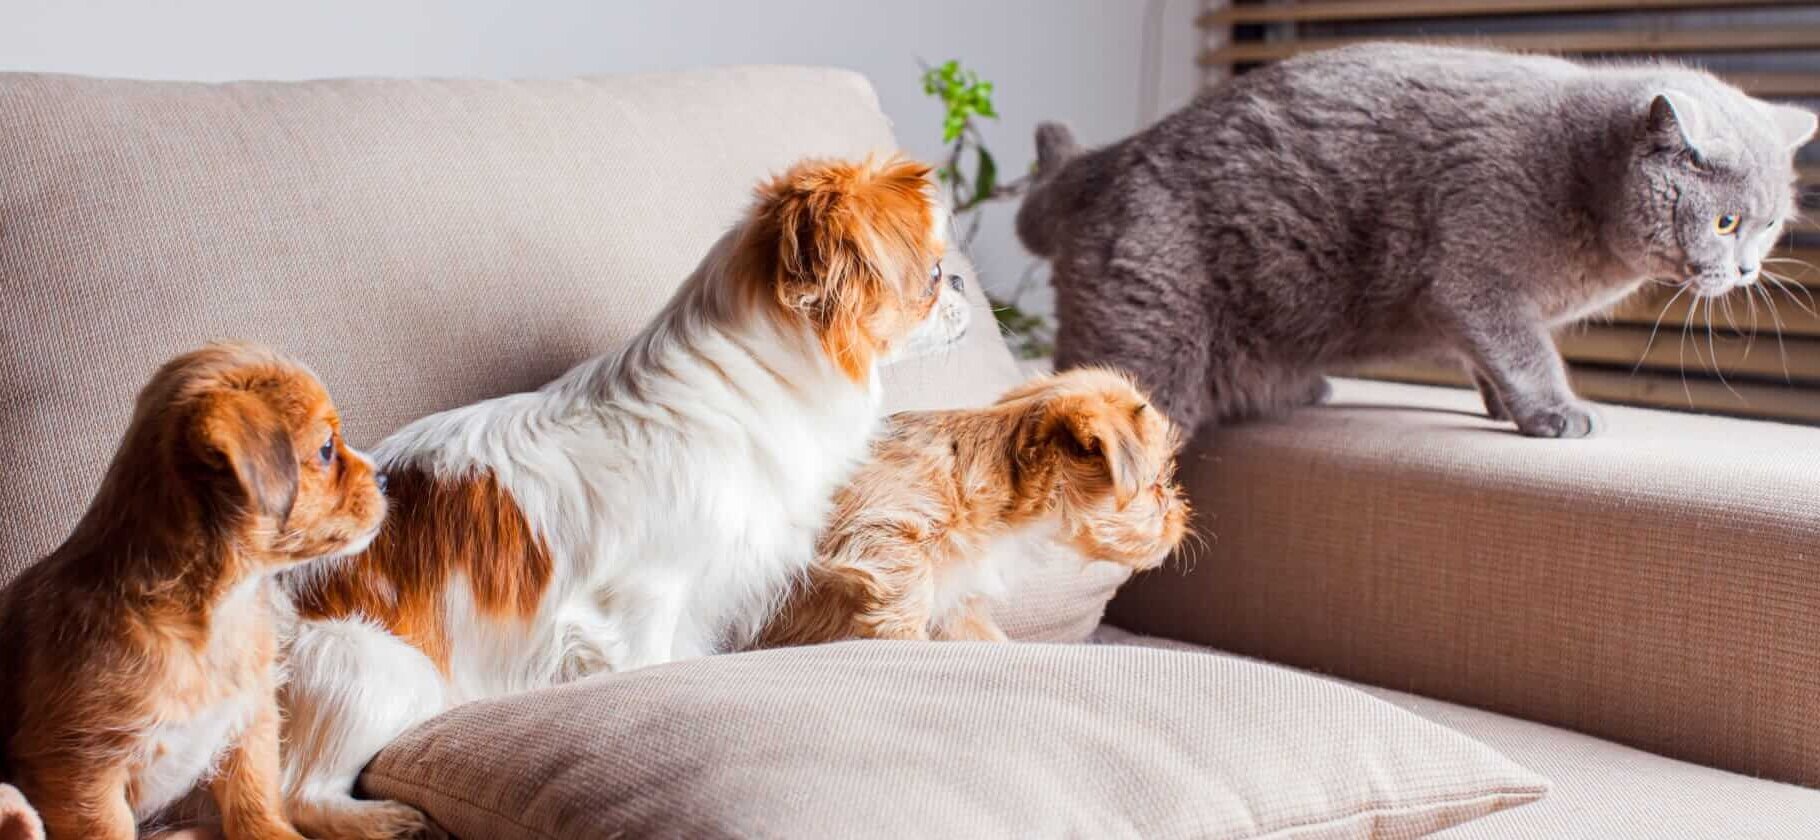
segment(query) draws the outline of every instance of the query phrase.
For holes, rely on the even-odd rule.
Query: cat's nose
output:
[[[954,273],[947,278],[949,286],[954,290],[958,292],[964,290],[964,280],[962,276]]]
[[[382,473],[375,473],[374,477],[374,481],[380,493],[384,493],[388,484],[386,474]]]
[[[1744,278],[1749,278],[1755,275],[1761,266],[1757,265],[1740,264],[1738,268],[1740,276]]]

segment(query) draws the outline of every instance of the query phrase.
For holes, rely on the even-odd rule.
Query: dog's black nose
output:
[[[948,277],[948,283],[954,291],[964,291],[964,280],[963,276],[957,274],[953,274]]]
[[[382,473],[376,473],[374,477],[377,488],[382,493],[386,490],[387,484],[387,476]]]

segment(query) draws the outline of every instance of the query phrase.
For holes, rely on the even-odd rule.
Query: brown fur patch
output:
[[[944,249],[936,238],[928,165],[892,156],[860,162],[812,160],[801,162],[758,188],[756,203],[742,231],[732,264],[734,276],[747,284],[746,296],[760,305],[809,318],[826,354],[853,381],[864,381],[875,360],[919,323],[936,301],[928,276]]]
[[[985,409],[902,413],[891,417],[889,432],[875,444],[872,458],[839,493],[808,581],[764,631],[761,645],[820,643],[844,638],[1003,639],[982,596],[946,581],[970,579],[951,572],[995,561],[986,550],[991,544],[1051,516],[1059,517],[1063,539],[1086,561],[1111,561],[1140,570],[1158,564],[1185,536],[1189,510],[1173,477],[1179,438],[1174,428],[1122,374],[1102,369],[1081,369],[1025,383]],[[939,614],[937,602],[959,605]]]
[[[359,615],[371,618],[430,657],[446,673],[450,655],[444,608],[447,589],[455,575],[464,578],[482,615],[497,618],[528,617],[536,611],[553,574],[552,556],[543,540],[534,534],[514,500],[489,471],[452,479],[439,479],[420,469],[407,467],[387,471],[392,512],[379,536],[366,551],[316,575],[296,594],[299,613],[306,618],[335,618]]]
[[[265,581],[243,590],[252,575],[292,565],[366,537],[377,527],[385,508],[370,468],[339,441],[337,416],[324,388],[305,368],[263,347],[221,343],[178,357],[162,367],[140,393],[126,434],[91,505],[66,542],[0,592],[0,700],[0,769],[36,807],[51,837],[134,837],[135,775],[148,761],[184,745],[150,742],[153,726],[206,718],[237,698],[248,698],[259,717],[222,749],[223,770],[211,787],[231,835],[296,839],[278,804],[274,618]],[[326,443],[337,457],[318,457]]]

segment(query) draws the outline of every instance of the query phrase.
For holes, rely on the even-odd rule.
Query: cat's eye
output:
[[[929,274],[929,288],[932,290],[936,289],[941,281],[943,274],[942,266],[939,260],[932,267]]]
[[[334,440],[334,435],[331,433],[319,450],[318,453],[320,460],[325,466],[333,463],[335,453]]]
[[[1740,228],[1741,218],[1733,214],[1724,214],[1714,218],[1714,229],[1717,234],[1723,236],[1732,235]]]

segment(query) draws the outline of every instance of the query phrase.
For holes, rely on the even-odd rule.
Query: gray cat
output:
[[[1534,437],[1580,437],[1594,432],[1597,416],[1571,392],[1549,329],[1606,309],[1653,278],[1684,285],[1698,296],[1714,296],[1753,281],[1793,207],[1793,152],[1816,131],[1814,113],[1753,99],[1702,72],[1670,65],[1587,67],[1556,59],[1477,50],[1372,43],[1299,57],[1235,78],[1136,136],[1094,151],[1079,150],[1064,127],[1038,128],[1038,175],[1016,218],[1019,236],[1031,251],[1051,259],[1058,306],[1057,367],[1112,363],[1133,372],[1182,426],[1272,414],[1325,398],[1324,369],[1348,363],[1439,353],[1460,358],[1478,382],[1489,414]]]

